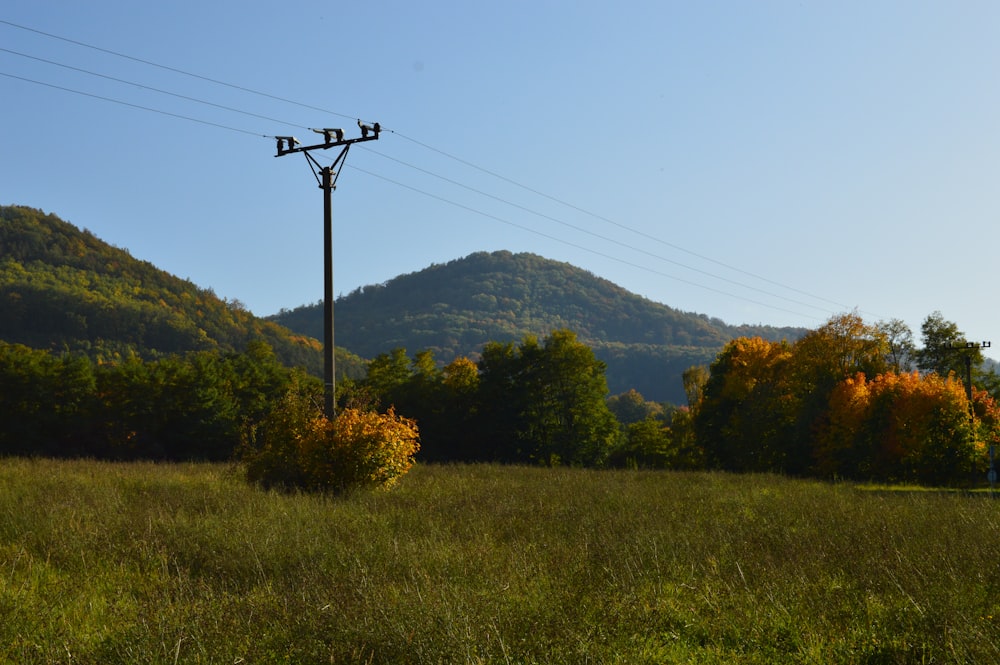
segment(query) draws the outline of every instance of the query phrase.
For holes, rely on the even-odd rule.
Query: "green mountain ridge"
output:
[[[383,284],[361,287],[335,302],[335,330],[337,343],[366,358],[402,347],[410,353],[430,349],[438,360],[445,363],[457,356],[475,356],[487,341],[520,341],[526,335],[542,337],[559,328],[570,329],[606,363],[609,388],[613,394],[635,388],[649,399],[684,403],[681,373],[692,365],[709,364],[727,341],[739,336],[758,335],[767,339],[797,339],[805,329],[758,326],[731,326],[705,315],[683,312],[634,294],[581,268],[528,253],[477,252],[466,257],[393,278]],[[301,334],[321,338],[323,330],[322,303],[284,310],[269,318]]]
[[[113,247],[90,233],[43,211],[23,206],[0,206],[0,340],[60,352],[83,353],[100,362],[111,362],[134,356],[150,359],[176,353],[205,350],[244,351],[252,340],[268,342],[281,362],[320,374],[322,365],[321,348],[317,341],[294,333],[276,323],[253,316],[238,303],[220,299],[209,289],[204,289],[131,256],[127,250]],[[341,370],[363,373],[363,362],[344,353]]]

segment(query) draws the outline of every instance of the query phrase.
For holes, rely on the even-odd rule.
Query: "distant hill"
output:
[[[167,354],[198,350],[242,351],[251,340],[265,340],[283,363],[322,373],[321,347],[316,340],[294,333],[276,323],[253,316],[238,303],[221,300],[213,292],[165,272],[51,214],[22,206],[0,206],[0,340],[43,349],[83,353],[102,362],[133,356],[150,359]],[[364,370],[360,359],[338,354],[338,368],[356,374]]]
[[[401,346],[411,354],[428,349],[443,363],[461,355],[475,355],[487,341],[518,341],[529,334],[541,337],[560,327],[570,329],[608,365],[608,381],[612,394],[634,388],[650,399],[684,403],[680,374],[692,365],[709,363],[727,341],[741,335],[759,335],[768,339],[797,339],[805,330],[796,328],[732,326],[703,315],[682,312],[637,295],[577,267],[531,254],[504,252],[480,253],[398,277],[380,285],[366,286],[338,299],[335,306],[336,343],[367,359]],[[323,337],[322,303],[285,310],[269,318],[305,336]]]

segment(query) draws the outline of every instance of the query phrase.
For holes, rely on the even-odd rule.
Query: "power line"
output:
[[[22,30],[28,31],[58,40],[153,67],[241,91],[309,109],[326,113],[353,120],[353,116],[341,114],[271,94],[183,70],[101,47],[46,32],[0,19],[0,23]]]
[[[581,250],[664,277],[723,295],[806,318],[816,318],[791,310],[768,304],[691,281],[631,262],[528,227],[424,191],[369,171],[351,166],[356,170],[448,204]],[[371,150],[375,154],[468,189],[481,195],[486,196],[592,236],[679,266],[697,272],[784,300],[808,307],[823,309],[819,306],[796,301],[693,268],[598,234],[532,210],[520,205],[472,188],[439,175]],[[262,134],[129,102],[15,75],[0,71],[2,76],[142,110],[262,138],[275,138],[271,135]]]
[[[847,305],[805,291],[704,255],[620,223],[603,215],[598,214],[536,189],[390,128],[383,128],[383,132],[391,133],[414,144],[497,179],[536,195],[644,238],[763,282],[845,309],[850,309]],[[336,112],[247,87],[234,84],[108,49],[0,19],[0,23],[16,28],[157,68],[266,98],[348,119],[355,120],[354,116]]]
[[[133,108],[215,127],[253,136],[267,138],[274,138],[271,136],[218,123],[180,114],[137,104],[125,101],[36,80],[0,71],[1,76],[80,95]]]
[[[309,129],[304,126],[258,114],[173,92],[131,81],[107,75],[51,60],[0,47],[0,51],[78,72],[112,81],[129,85],[142,89],[209,106],[223,110],[303,129]]]

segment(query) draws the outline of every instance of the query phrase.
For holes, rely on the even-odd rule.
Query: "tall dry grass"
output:
[[[968,496],[920,492],[880,492],[777,477],[476,466],[417,466],[392,493],[361,493],[337,499],[256,491],[225,466],[4,460],[0,462],[0,663],[839,663],[1000,662],[1000,571],[996,550],[1000,503]]]

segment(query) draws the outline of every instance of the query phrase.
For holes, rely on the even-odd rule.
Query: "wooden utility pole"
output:
[[[364,141],[377,140],[381,129],[378,122],[370,126],[357,121],[362,134],[360,138],[344,139],[343,129],[312,129],[324,137],[324,143],[300,147],[300,142],[293,136],[277,136],[277,157],[301,152],[306,158],[320,187],[324,192],[324,395],[324,413],[331,420],[335,415],[335,392],[334,321],[332,198],[339,172],[335,170],[343,163],[351,145]],[[330,166],[321,166],[309,151],[333,148],[341,146],[341,151]]]

